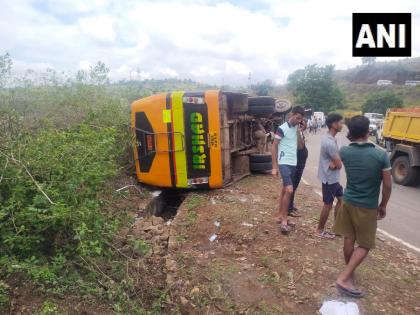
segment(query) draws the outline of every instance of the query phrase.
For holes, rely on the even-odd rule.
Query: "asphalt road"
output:
[[[420,186],[414,187],[406,187],[394,183],[391,198],[387,208],[387,217],[379,222],[379,231],[383,234],[404,245],[420,253]],[[314,187],[315,191],[319,194],[321,193],[321,183],[317,178],[318,165],[321,139],[322,135],[326,133],[326,129],[323,129],[319,134],[306,136],[307,141],[306,143],[309,153],[309,155],[303,177],[304,181]],[[337,139],[339,147],[348,145],[349,141],[345,136],[347,132],[345,130],[337,135]],[[341,183],[345,188],[346,178],[344,168],[341,173]]]

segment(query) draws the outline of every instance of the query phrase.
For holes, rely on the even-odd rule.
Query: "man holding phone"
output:
[[[278,176],[279,172],[280,172],[282,178],[283,186],[280,193],[279,209],[276,216],[276,222],[280,224],[280,229],[283,234],[289,234],[289,225],[293,224],[287,219],[290,200],[294,190],[293,185],[293,179],[296,173],[298,141],[298,133],[300,129],[299,125],[302,121],[305,114],[304,108],[300,106],[295,106],[292,110],[292,114],[286,122],[279,126],[276,132],[272,146],[272,161],[273,165],[272,172],[272,176]]]
[[[299,210],[295,207],[294,200],[295,194],[298,187],[300,183],[305,167],[308,156],[308,151],[306,147],[305,140],[304,132],[307,128],[307,120],[304,118],[300,124],[300,131],[298,131],[298,140],[297,161],[296,170],[295,174],[293,178],[293,188],[294,190],[291,197],[288,211],[288,215],[292,217],[301,217],[302,215]]]

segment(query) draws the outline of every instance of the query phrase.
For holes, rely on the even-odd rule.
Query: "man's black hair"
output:
[[[303,118],[305,115],[305,111],[303,107],[299,105],[295,106],[292,109],[292,114],[301,114]]]
[[[329,130],[330,129],[331,129],[333,123],[341,121],[343,118],[340,114],[336,113],[332,113],[328,115],[326,119],[326,124]]]
[[[353,141],[357,139],[363,138],[368,134],[369,130],[370,121],[367,117],[360,115],[358,115],[351,118],[347,125],[349,130],[348,138]]]

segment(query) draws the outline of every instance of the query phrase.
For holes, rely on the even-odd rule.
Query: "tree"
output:
[[[9,53],[6,53],[2,56],[0,56],[0,88],[5,86],[4,85],[7,83],[8,78],[11,74],[11,70],[12,66],[13,63]]]
[[[369,112],[380,113],[385,114],[388,108],[397,107],[402,107],[403,103],[403,99],[391,91],[381,91],[371,95],[362,106],[362,110],[364,113]]]
[[[338,108],[343,108],[344,96],[333,78],[334,66],[332,65],[328,65],[323,67],[312,64],[314,65],[309,65],[302,69],[297,70],[288,76],[287,88],[296,99],[296,102],[307,107],[309,107],[316,111],[330,112]]]
[[[272,81],[270,80],[265,80],[265,81],[252,85],[251,86],[251,90],[258,96],[265,96],[272,95],[274,90],[274,85]]]
[[[79,69],[81,70],[78,70],[75,77],[77,82],[79,83],[86,84],[88,81],[88,74],[85,70]]]
[[[362,60],[362,64],[365,65],[373,65],[376,61],[376,57],[363,57],[361,58]]]
[[[108,75],[110,71],[110,67],[109,69],[105,64],[104,62],[98,61],[95,65],[90,67],[89,76],[92,83],[98,85],[102,85],[110,82],[109,81]]]

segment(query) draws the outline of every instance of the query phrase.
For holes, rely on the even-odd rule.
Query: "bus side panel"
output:
[[[133,129],[133,134],[137,136],[134,143],[135,147],[134,153],[137,177],[140,182],[161,187],[172,187],[171,178],[169,156],[168,149],[169,151],[168,126],[170,116],[167,115],[166,98],[166,94],[158,94],[133,102],[131,109],[131,125]],[[150,165],[146,168],[140,165],[138,145],[146,146],[150,146],[150,143],[139,143],[142,139],[138,139],[139,132],[135,132],[136,122],[136,116],[147,120],[151,127],[153,135],[153,143],[155,152]],[[143,129],[141,125],[137,122],[137,128]]]
[[[211,174],[209,178],[209,188],[219,188],[223,186],[222,165],[220,134],[221,130],[220,126],[219,105],[219,91],[215,90],[205,91],[205,99],[208,107],[209,125],[210,159],[210,164]]]
[[[185,140],[183,135],[185,134],[184,125],[184,109],[183,98],[184,92],[180,91],[172,92],[172,110],[173,132],[174,132],[172,136],[174,145],[173,147],[174,153],[174,171],[175,175],[176,187],[181,188],[188,188],[186,161]]]

